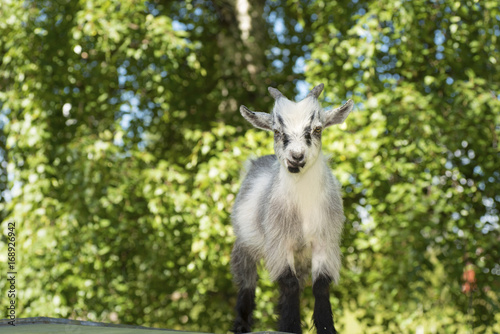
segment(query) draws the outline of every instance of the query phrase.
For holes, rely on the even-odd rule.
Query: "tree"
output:
[[[346,264],[353,269],[347,279],[345,291],[358,290],[355,307],[364,309],[364,315],[371,325],[377,324],[395,332],[407,331],[410,326],[405,319],[431,318],[425,326],[443,331],[455,332],[464,327],[469,299],[461,293],[462,275],[467,263],[473,263],[478,277],[478,285],[473,304],[473,326],[484,331],[493,322],[498,311],[498,266],[499,255],[498,202],[500,157],[498,153],[499,111],[498,23],[500,18],[498,7],[493,0],[477,3],[457,1],[370,3],[345,1],[341,2],[317,2],[311,11],[317,13],[317,19],[310,29],[316,32],[306,77],[309,81],[326,80],[335,88],[328,97],[339,102],[338,98],[351,97],[358,103],[359,109],[344,133],[338,134],[343,144],[331,144],[341,161],[338,165],[349,184],[346,201],[351,213],[348,220],[353,223],[346,230]]]
[[[279,72],[268,64],[274,56],[247,59],[242,56],[251,47],[267,48],[270,37],[258,43],[250,32],[237,34],[241,20],[233,18],[239,15],[250,15],[253,27],[271,25],[252,13],[262,11],[263,3],[250,6],[245,14],[237,14],[234,2],[185,3],[82,1],[29,1],[2,4],[2,17],[9,18],[1,24],[1,99],[3,144],[2,187],[12,189],[2,195],[2,228],[9,221],[17,221],[19,276],[18,315],[71,317],[176,328],[194,328],[207,331],[224,328],[232,316],[229,298],[234,295],[227,264],[232,240],[227,211],[234,196],[239,164],[234,158],[232,144],[243,143],[245,139],[233,140],[237,129],[216,124],[225,118],[234,118],[229,112],[237,100],[256,100],[267,88],[251,80],[270,79]],[[223,168],[230,164],[232,169],[216,175],[221,179],[219,186],[212,182],[214,168]],[[223,32],[218,40],[212,38],[220,28]],[[257,141],[253,141],[252,151],[259,151]],[[247,82],[247,86],[238,85],[239,80]],[[225,69],[228,59],[232,65]]]
[[[358,109],[341,127],[325,132],[324,150],[332,154],[332,168],[344,187],[347,220],[344,238],[345,269],[332,301],[336,319],[343,319],[346,309],[352,309],[367,331],[412,332],[419,325],[442,332],[464,332],[469,319],[477,331],[492,332],[499,321],[498,277],[500,273],[498,246],[499,158],[498,149],[499,117],[498,25],[500,14],[494,1],[472,2],[439,1],[431,2],[289,1],[183,1],[48,1],[2,2],[0,29],[0,155],[0,201],[3,232],[9,221],[17,222],[18,316],[47,316],[76,318],[178,329],[223,332],[230,328],[235,295],[228,264],[233,238],[229,214],[239,183],[239,172],[248,156],[272,153],[272,136],[249,129],[237,111],[240,103],[268,112],[272,102],[266,86],[277,86],[290,97],[305,79],[311,84],[326,83],[325,107],[353,97]],[[272,301],[276,297],[269,281],[264,279],[257,292],[256,329],[274,328]],[[473,296],[473,315],[467,313],[469,298],[461,293],[463,271],[475,269],[477,289]],[[303,299],[304,320],[310,319],[312,298]]]

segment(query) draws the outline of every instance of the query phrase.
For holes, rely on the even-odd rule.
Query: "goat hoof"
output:
[[[231,331],[234,332],[235,334],[250,333],[251,331],[250,325],[249,327],[248,324],[240,323],[238,323],[234,325],[234,329]]]

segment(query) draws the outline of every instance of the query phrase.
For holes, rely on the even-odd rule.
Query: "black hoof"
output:
[[[237,319],[235,322],[232,332],[233,332],[236,334],[244,333],[248,333],[251,332],[251,328],[249,324],[244,321],[240,320],[242,319]]]

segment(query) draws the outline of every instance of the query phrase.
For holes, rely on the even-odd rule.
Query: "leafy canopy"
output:
[[[343,125],[325,131],[322,148],[331,156],[331,167],[343,186],[347,219],[343,242],[344,266],[340,285],[332,290],[334,317],[344,331],[353,332],[353,316],[360,332],[411,333],[418,328],[441,333],[465,333],[472,325],[477,332],[499,332],[500,231],[498,221],[500,182],[498,141],[500,129],[500,83],[499,62],[500,12],[497,1],[252,1],[246,11],[234,1],[45,1],[2,1],[0,25],[0,212],[3,232],[10,220],[17,223],[18,315],[74,318],[190,330],[224,332],[230,328],[236,295],[229,271],[229,256],[234,239],[228,216],[239,187],[239,173],[247,157],[273,153],[271,135],[248,127],[237,111],[241,103],[268,112],[272,102],[267,85],[303,96],[307,84],[325,83],[325,106],[338,106],[348,98],[355,100],[356,110]],[[262,281],[257,292],[256,329],[274,329],[276,289],[261,270]],[[469,311],[469,295],[461,293],[465,268],[475,270],[476,286]],[[302,303],[304,321],[311,319],[312,294],[307,286]],[[6,272],[6,251],[1,252],[0,270]],[[9,299],[1,298],[0,305],[4,310]],[[0,290],[6,291],[6,280],[2,280]],[[5,232],[0,243],[6,250]]]

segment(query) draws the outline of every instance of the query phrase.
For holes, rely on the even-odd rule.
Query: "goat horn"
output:
[[[268,87],[268,90],[272,97],[276,100],[284,96],[283,95],[278,89],[272,87]]]
[[[324,88],[324,84],[322,83],[316,86],[311,90],[307,96],[307,97],[312,96],[316,98],[317,99],[322,92]]]

